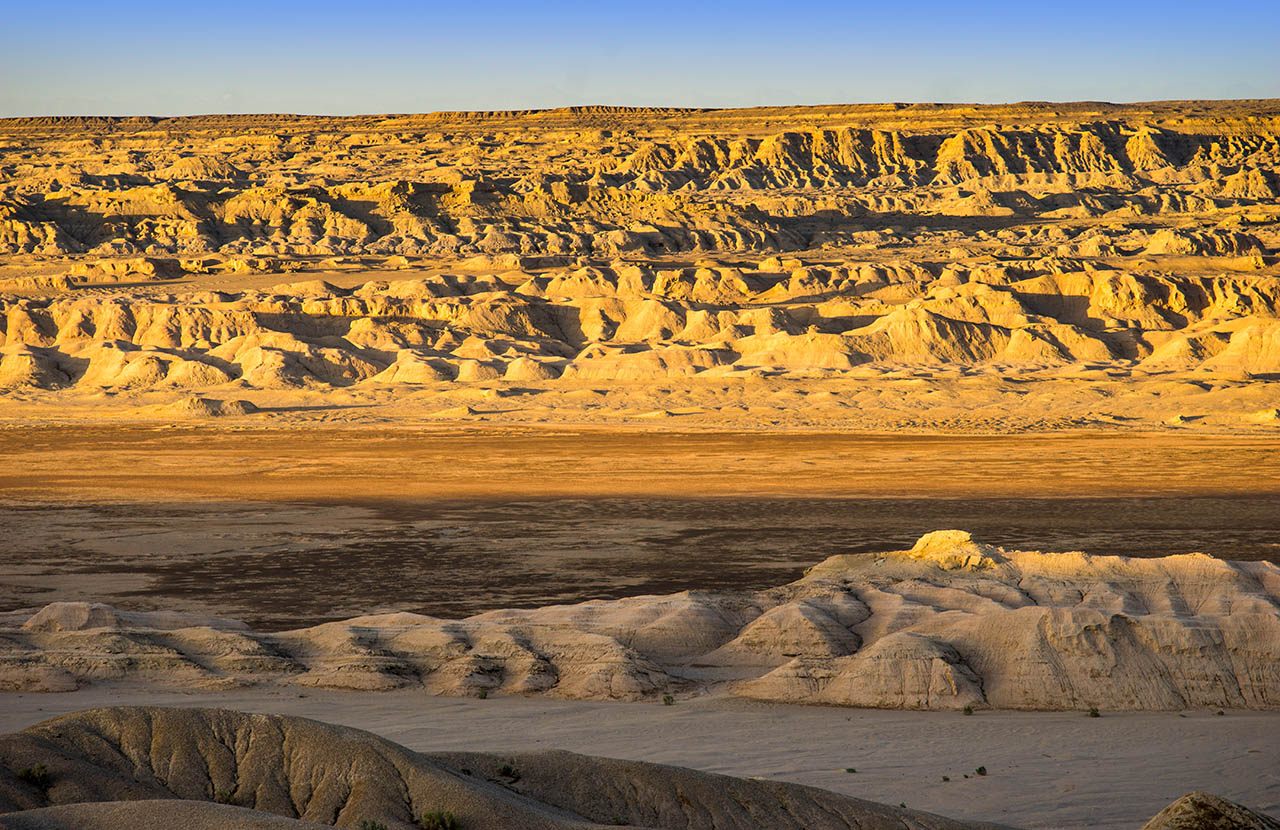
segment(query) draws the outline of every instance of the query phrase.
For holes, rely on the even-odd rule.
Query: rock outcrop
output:
[[[1152,105],[882,106],[703,111],[576,108],[558,111],[343,118],[264,116],[151,119],[0,119],[0,401],[51,407],[86,398],[125,401],[133,418],[166,419],[159,396],[245,399],[264,407],[312,406],[336,387],[368,407],[424,391],[416,416],[524,419],[526,415],[467,411],[470,401],[433,399],[475,385],[553,392],[523,411],[573,410],[555,391],[602,383],[656,389],[662,384],[857,384],[861,399],[819,408],[818,421],[867,428],[993,428],[985,414],[961,425],[965,406],[918,409],[949,394],[877,406],[895,375],[1037,381],[1036,388],[1002,388],[990,412],[1028,411],[1003,429],[1211,427],[1256,432],[1280,375],[1280,134],[1274,101],[1194,102]],[[1135,387],[1160,376],[1214,385],[1176,396]],[[752,411],[715,407],[713,390],[695,402],[737,427],[754,422]],[[671,408],[661,401],[600,406],[614,420]],[[1122,404],[1096,386],[1104,379],[1129,381]]]
[[[129,614],[85,603],[55,603],[28,617],[14,614],[0,631],[0,684],[9,689],[65,690],[87,683],[122,680],[215,689],[261,683],[376,691],[412,686],[447,695],[516,694],[578,699],[628,700],[714,692],[778,701],[905,709],[1040,709],[1175,710],[1189,708],[1280,709],[1280,569],[1268,562],[1229,562],[1198,554],[1149,559],[1004,550],[980,543],[958,530],[925,535],[910,551],[832,556],[795,583],[756,593],[684,593],[527,610],[492,611],[456,621],[405,613],[364,617],[292,631],[259,633],[231,621],[162,614]]]
[[[1171,102],[1158,108],[1103,105],[899,109],[864,107],[667,112],[658,122],[624,109],[561,110],[558,114],[504,113],[326,119],[276,116],[167,119],[155,124],[114,120],[43,121],[18,118],[0,122],[11,159],[0,182],[0,253],[306,257],[365,254],[407,256],[595,255],[805,250],[867,241],[862,235],[911,216],[1089,220],[1104,217],[1209,215],[1223,208],[1267,205],[1280,193],[1280,154],[1273,102]]]
[[[900,282],[870,267],[800,268],[787,281],[748,282],[737,269],[706,267],[667,271],[637,266],[586,268],[510,283],[439,276],[338,288],[322,282],[260,290],[140,297],[0,298],[0,386],[10,390],[134,391],[207,389],[380,388],[503,381],[541,383],[731,377],[763,372],[792,379],[855,377],[909,367],[1043,378],[1085,366],[1131,374],[1188,373],[1207,380],[1280,375],[1280,280],[1268,276],[1138,277],[1118,271],[1061,272],[1030,264],[1005,283],[971,282],[943,287],[929,271]]]
[[[1143,826],[1142,830],[1280,830],[1280,821],[1214,795],[1197,791],[1188,794],[1168,806]]]
[[[310,830],[327,826],[394,829],[452,825],[470,830],[631,827],[655,830],[754,830],[759,827],[846,830],[998,830],[1002,825],[956,820],[780,781],[738,778],[655,764],[586,756],[562,751],[504,754],[466,752],[418,753],[366,732],[301,718],[210,709],[119,707],[66,715],[0,738],[0,827],[4,830],[164,830],[178,825],[224,830]],[[1205,792],[1192,792],[1162,810],[1142,830],[1276,830],[1280,822]]]
[[[421,816],[452,814],[466,830],[585,828],[624,825],[653,828],[863,828],[867,830],[995,830],[995,824],[961,822],[782,782],[746,780],[672,767],[551,752],[497,756],[474,753],[422,755],[366,732],[299,718],[206,709],[116,708],[95,710],[54,719],[0,739],[0,828],[119,827],[114,821],[194,820],[207,827],[360,827],[364,821],[396,829],[418,827]],[[40,763],[42,776],[22,775]]]

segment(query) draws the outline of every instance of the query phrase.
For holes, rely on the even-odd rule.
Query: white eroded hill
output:
[[[528,610],[497,610],[456,621],[405,613],[364,617],[286,632],[256,632],[236,621],[167,613],[131,613],[88,603],[54,603],[33,614],[7,614],[0,655],[0,682],[9,689],[58,690],[95,682],[124,680],[217,689],[257,683],[372,690],[420,685],[433,694],[512,694],[628,700],[711,691],[777,701],[914,709],[962,708],[1164,710],[1201,707],[1271,709],[1280,707],[1280,569],[1268,562],[1229,562],[1198,554],[1151,559],[1003,550],[982,544],[961,531],[940,531],[924,536],[911,550],[831,557],[795,583],[754,593],[687,592]]]

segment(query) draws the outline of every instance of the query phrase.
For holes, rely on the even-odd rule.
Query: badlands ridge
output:
[[[940,531],[923,536],[910,551],[832,556],[795,583],[764,591],[710,594],[696,591],[528,610],[499,610],[452,621],[408,613],[363,617],[292,631],[257,633],[238,621],[164,612],[126,612],[91,603],[53,603],[36,612],[3,616],[0,684],[11,690],[56,691],[104,681],[220,689],[259,683],[378,691],[412,686],[443,695],[542,695],[570,699],[632,700],[723,693],[770,701],[913,709],[1037,709],[1174,710],[1190,708],[1280,709],[1280,568],[1270,562],[1228,562],[1197,554],[1150,559],[1002,550],[976,541],[962,531]]]
[[[336,403],[367,409],[353,417],[549,420],[685,416],[692,422],[1000,430],[1099,427],[1267,429],[1277,422],[1275,379],[1280,376],[1280,204],[1280,106],[1261,101],[1138,105],[896,106],[699,111],[610,109],[348,118],[262,116],[155,119],[16,119],[0,122],[0,378],[6,417],[66,418],[70,400],[134,418],[265,417]],[[803,406],[768,404],[779,389],[804,392]]]

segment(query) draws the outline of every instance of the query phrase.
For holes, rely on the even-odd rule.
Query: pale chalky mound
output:
[[[1199,554],[1150,559],[1007,550],[980,543],[959,530],[926,534],[911,550],[830,557],[797,582],[760,592],[689,592],[523,610],[491,611],[458,621],[406,613],[375,615],[277,633],[251,631],[239,622],[174,613],[128,613],[97,604],[57,603],[32,615],[10,614],[0,619],[0,688],[55,691],[101,681],[124,680],[205,688],[274,684],[376,691],[414,686],[443,695],[518,694],[576,699],[633,700],[712,691],[777,701],[910,709],[973,708],[1155,710],[1194,708],[1280,709],[1280,568],[1268,562],[1230,562]]]

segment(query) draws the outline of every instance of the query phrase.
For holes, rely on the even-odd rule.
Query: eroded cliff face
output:
[[[57,255],[206,254],[302,257],[347,254],[446,257],[509,253],[550,256],[660,255],[822,250],[847,246],[915,246],[956,236],[956,218],[1003,219],[970,224],[1015,247],[1084,242],[1093,249],[1125,244],[1124,224],[1254,222],[1237,211],[1259,208],[1262,225],[1280,192],[1277,108],[1270,102],[1211,105],[1212,115],[1195,118],[1196,105],[1144,108],[1101,105],[1066,116],[1050,107],[874,111],[870,108],[651,113],[601,110],[480,116],[328,119],[11,120],[0,124],[6,137],[0,183],[0,252]],[[1243,232],[1223,253],[1260,253],[1265,244]]]
[[[687,403],[707,409],[744,381],[799,381],[801,388],[834,396],[831,407],[810,396],[818,419],[866,427],[894,426],[878,412],[916,410],[927,398],[884,406],[860,397],[881,376],[1056,379],[1079,391],[1118,381],[1177,380],[1187,395],[1144,389],[1159,411],[1125,405],[1110,416],[1062,384],[1042,394],[1053,408],[1014,419],[1016,428],[1199,421],[1177,398],[1210,392],[1213,425],[1255,429],[1278,419],[1265,391],[1280,371],[1277,111],[1272,102],[1185,102],[1150,106],[864,107],[705,111],[599,109],[369,118],[42,119],[0,122],[0,291],[0,383],[7,401],[52,403],[81,394],[208,393],[215,403],[180,403],[172,414],[197,413],[265,391],[348,389],[356,397],[472,387],[564,391],[595,384],[713,383]],[[996,386],[981,392],[1012,412],[1031,399]],[[466,412],[468,403],[437,396],[419,409]],[[642,394],[625,405],[642,412],[671,408]],[[924,412],[912,422],[937,427],[956,413]],[[538,408],[571,411],[573,403],[553,393]],[[749,418],[750,405],[719,412],[724,422]]]
[[[929,533],[909,551],[832,557],[796,583],[757,593],[693,592],[527,610],[495,611],[456,621],[405,613],[365,617],[280,633],[255,632],[239,622],[174,614],[120,612],[106,605],[55,602],[33,615],[10,614],[4,636],[0,681],[10,689],[74,689],[78,684],[125,680],[216,689],[256,683],[371,690],[418,686],[438,695],[516,694],[578,699],[634,700],[710,690],[766,700],[907,709],[973,708],[1159,710],[1212,707],[1271,709],[1280,707],[1280,569],[1268,562],[1229,562],[1198,554],[1152,559],[1010,551],[979,543],[961,531]]]
[[[372,403],[418,401],[408,412],[476,417],[475,405],[509,419],[591,418],[591,409],[664,413],[679,405],[713,423],[740,423],[754,411],[860,426],[939,425],[971,419],[1003,430],[1087,425],[1160,427],[1183,422],[1239,429],[1268,428],[1277,422],[1275,380],[1280,374],[1280,280],[1267,275],[1163,276],[1029,263],[931,269],[914,263],[793,267],[774,261],[750,269],[710,265],[667,269],[620,263],[537,274],[515,271],[498,276],[446,274],[365,282],[344,288],[318,280],[253,289],[164,294],[81,294],[0,299],[0,389],[10,402],[110,395],[116,405],[142,395],[135,417],[164,418],[250,413],[256,404],[288,402],[294,392],[322,401],[335,390]],[[672,382],[687,389],[680,403],[670,398]],[[929,382],[934,396],[910,385]]]

